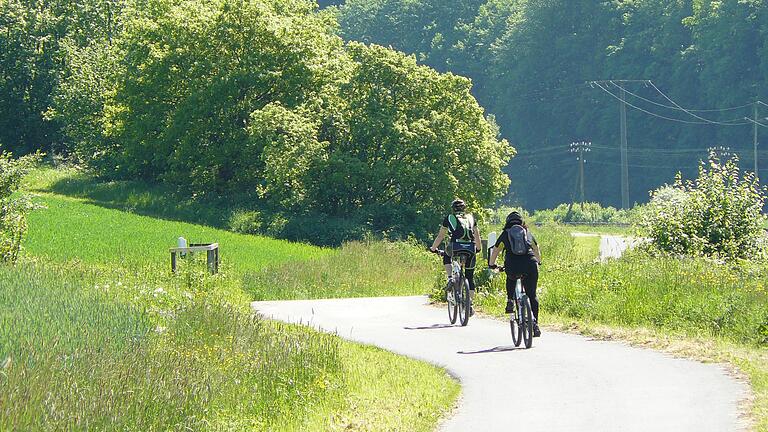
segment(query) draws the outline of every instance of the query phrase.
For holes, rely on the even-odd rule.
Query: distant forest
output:
[[[533,208],[549,207],[573,199],[578,165],[568,146],[573,141],[591,141],[593,150],[586,157],[586,198],[612,205],[620,205],[620,93],[626,90],[630,192],[631,203],[647,201],[649,190],[672,181],[677,170],[691,178],[710,147],[725,147],[724,153],[738,155],[742,169],[753,170],[753,123],[744,118],[756,116],[767,127],[768,108],[756,101],[768,102],[766,87],[768,79],[768,3],[762,0],[630,0],[608,1],[582,0],[349,0],[339,8],[339,19],[345,39],[381,44],[416,55],[417,59],[439,70],[467,76],[473,80],[475,96],[499,124],[503,136],[519,151],[506,170],[513,179],[508,200]],[[758,147],[760,173],[768,177],[768,145]],[[768,129],[760,126],[759,140],[768,144]],[[595,84],[599,80],[614,80]]]

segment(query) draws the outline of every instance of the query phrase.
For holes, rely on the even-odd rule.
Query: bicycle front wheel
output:
[[[516,300],[513,303],[514,306],[513,311],[510,315],[510,328],[513,342],[515,347],[519,347],[523,339],[523,335],[521,323],[520,318],[520,307],[519,309],[520,302]]]
[[[461,326],[466,326],[469,320],[471,303],[469,285],[468,280],[464,277],[462,277],[459,287],[460,294],[457,298],[459,313],[459,319]]]
[[[525,295],[523,295],[521,301],[522,305],[521,314],[521,327],[524,344],[526,349],[532,347],[533,333],[533,320],[532,311],[528,297]]]
[[[457,320],[458,312],[457,294],[456,283],[450,282],[446,288],[446,294],[448,306],[448,313],[450,324],[455,324]]]

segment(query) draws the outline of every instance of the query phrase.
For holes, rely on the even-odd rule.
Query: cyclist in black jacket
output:
[[[541,262],[541,255],[536,239],[528,229],[521,215],[513,210],[507,217],[503,232],[499,237],[492,251],[489,262],[489,268],[497,268],[495,263],[498,256],[502,251],[506,251],[504,263],[505,272],[507,276],[506,280],[507,302],[505,312],[512,313],[514,305],[511,300],[515,289],[515,282],[514,275],[523,275],[522,284],[529,299],[534,317],[534,336],[538,338],[541,334],[538,324],[539,303],[537,297],[538,266]]]

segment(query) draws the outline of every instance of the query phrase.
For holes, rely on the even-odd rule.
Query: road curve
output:
[[[531,432],[580,431],[671,431],[720,432],[745,430],[739,419],[738,403],[747,396],[747,386],[729,376],[722,366],[674,358],[648,349],[634,348],[618,342],[593,341],[577,335],[549,332],[534,340],[533,349],[513,348],[507,323],[496,320],[473,317],[466,328],[447,326],[447,310],[428,305],[426,297],[404,297],[293,301],[253,302],[252,307],[264,316],[284,321],[307,324],[352,340],[377,346],[445,367],[462,382],[462,395],[458,408],[441,426],[442,431],[481,431],[510,430]]]

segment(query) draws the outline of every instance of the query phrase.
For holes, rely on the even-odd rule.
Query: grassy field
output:
[[[325,268],[319,264],[359,260],[353,269],[397,259],[411,260],[406,245],[387,251],[361,245],[331,250],[255,236],[239,235],[200,225],[157,219],[118,210],[119,205],[102,206],[93,200],[46,193],[44,184],[53,176],[61,180],[62,174],[48,170],[34,174],[30,186],[45,193],[37,199],[47,206],[32,216],[22,265],[0,269],[0,298],[7,307],[0,310],[0,430],[122,429],[127,430],[433,430],[439,418],[452,408],[460,386],[441,369],[370,347],[362,346],[301,327],[262,320],[252,315],[247,303],[255,296],[298,296],[287,282],[278,290],[268,283],[269,268],[307,277]],[[380,279],[389,283],[370,288],[347,281],[358,276],[357,270],[320,276],[316,296],[359,295],[424,292],[426,279],[419,273],[399,281],[385,272]],[[170,274],[167,251],[180,234],[193,241],[218,241],[222,246],[223,271],[216,276],[207,275],[201,257],[181,261],[178,274]],[[246,290],[245,283],[260,278],[263,285]]]

